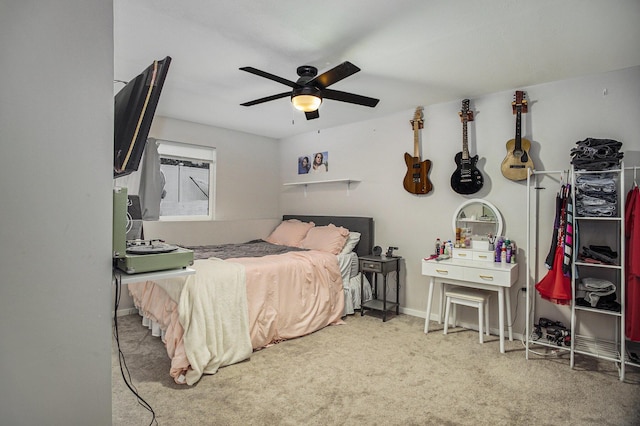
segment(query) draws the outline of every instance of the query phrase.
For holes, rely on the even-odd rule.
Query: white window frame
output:
[[[215,220],[215,204],[216,192],[215,188],[216,176],[216,147],[211,147],[157,139],[156,142],[158,149],[159,157],[167,157],[180,160],[195,161],[205,161],[210,163],[209,184],[209,198],[208,215],[188,215],[166,216],[160,215],[159,221],[192,221]]]

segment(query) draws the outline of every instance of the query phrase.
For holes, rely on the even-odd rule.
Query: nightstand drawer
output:
[[[360,263],[360,270],[364,271],[377,272],[382,272],[382,263],[378,262],[371,261],[365,260],[361,260]]]

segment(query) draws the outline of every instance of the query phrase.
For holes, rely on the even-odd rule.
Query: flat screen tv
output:
[[[137,170],[141,160],[148,135],[171,60],[169,56],[163,59],[155,61],[140,74],[128,83],[115,95],[114,124],[114,178],[127,175]]]

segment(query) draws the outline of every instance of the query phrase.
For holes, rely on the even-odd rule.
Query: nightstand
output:
[[[363,316],[365,309],[376,310],[382,311],[383,322],[386,321],[386,312],[395,308],[396,315],[399,315],[399,279],[400,263],[401,257],[369,256],[363,256],[359,258],[359,269],[361,276],[361,295],[364,294],[363,289],[363,274],[366,272],[371,273],[373,283],[373,299],[369,301],[361,303],[361,316]],[[387,274],[396,271],[396,299],[395,303],[387,301]],[[382,299],[378,299],[378,274],[381,274],[383,279],[382,288]]]

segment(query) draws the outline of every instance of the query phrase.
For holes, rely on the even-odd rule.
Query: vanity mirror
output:
[[[454,213],[452,220],[452,225],[453,229],[456,234],[456,239],[459,243],[459,247],[478,250],[492,250],[488,236],[490,233],[493,237],[502,235],[503,223],[499,210],[492,204],[482,199],[470,199],[461,204]]]

